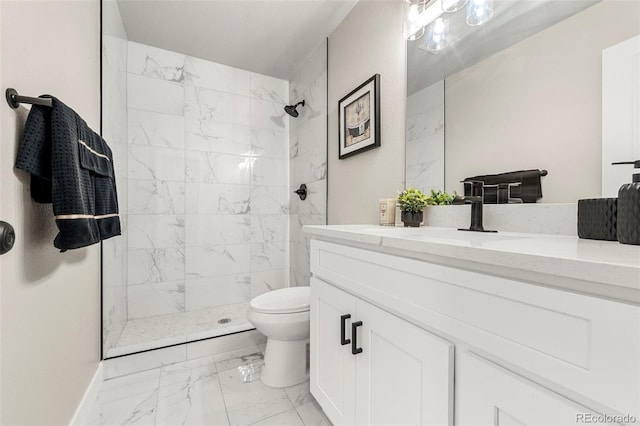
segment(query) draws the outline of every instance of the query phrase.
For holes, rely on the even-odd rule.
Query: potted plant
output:
[[[431,206],[432,205],[451,205],[456,197],[457,194],[451,194],[444,192],[440,190],[435,190],[431,189],[431,195],[427,199],[427,204]]]
[[[405,227],[419,227],[423,219],[423,208],[428,205],[428,197],[420,190],[413,188],[409,188],[398,195],[398,201],[401,212],[401,219]]]

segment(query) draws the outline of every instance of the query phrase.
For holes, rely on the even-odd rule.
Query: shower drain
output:
[[[223,324],[231,322],[231,319],[229,318],[223,318],[217,321],[219,324]]]

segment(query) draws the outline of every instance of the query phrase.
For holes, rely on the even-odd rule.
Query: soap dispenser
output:
[[[617,238],[620,243],[627,244],[640,245],[640,172],[632,175],[632,183],[625,184],[621,186],[618,193],[617,212]],[[629,164],[633,164],[636,169],[640,169],[640,160],[635,161],[611,163],[614,165]]]

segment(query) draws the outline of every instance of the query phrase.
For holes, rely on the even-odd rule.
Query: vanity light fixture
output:
[[[491,19],[494,9],[493,0],[403,0],[404,8],[403,35],[406,40],[412,41],[421,38],[426,32],[427,40],[422,47],[429,52],[436,54],[450,44],[449,29],[449,19],[443,15],[447,13],[453,13],[467,6],[466,21],[469,26],[476,26],[483,25]]]

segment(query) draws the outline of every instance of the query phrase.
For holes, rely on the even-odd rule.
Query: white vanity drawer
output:
[[[635,306],[548,288],[529,283],[326,242],[313,240],[311,246],[311,270],[313,274],[414,323],[459,340],[567,389],[621,413],[640,416],[640,309]]]

